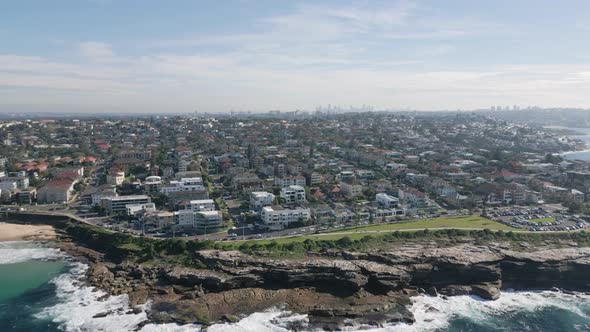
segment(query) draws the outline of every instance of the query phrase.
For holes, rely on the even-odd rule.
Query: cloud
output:
[[[99,41],[88,41],[74,45],[76,55],[46,56],[24,56],[13,54],[0,54],[0,100],[24,104],[47,103],[80,105],[89,110],[94,104],[122,109],[149,111],[179,111],[197,108],[207,111],[225,111],[231,109],[311,109],[320,104],[371,104],[378,108],[454,109],[484,107],[500,103],[513,104],[550,104],[559,101],[566,105],[581,106],[588,102],[581,97],[590,94],[590,64],[523,65],[497,64],[461,66],[438,60],[462,52],[456,40],[494,30],[498,25],[471,17],[448,18],[414,2],[384,2],[377,6],[369,6],[364,2],[342,5],[299,4],[292,11],[254,20],[256,30],[222,34],[200,35],[187,39],[175,39],[146,43],[147,47],[133,51],[142,55],[126,55],[124,48]],[[44,97],[31,102],[30,93]]]
[[[105,43],[99,42],[84,42],[79,44],[79,50],[82,55],[88,58],[105,58],[114,56],[114,53],[110,45]]]

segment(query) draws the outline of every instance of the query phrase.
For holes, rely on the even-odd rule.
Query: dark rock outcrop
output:
[[[90,282],[112,294],[128,294],[132,304],[144,303],[149,297],[153,303],[150,314],[151,319],[158,322],[203,323],[224,320],[279,305],[286,305],[291,311],[309,314],[311,324],[328,330],[339,329],[353,320],[359,323],[378,326],[395,322],[413,322],[413,317],[406,307],[410,302],[409,297],[422,292],[434,295],[448,296],[472,294],[488,300],[498,299],[501,289],[549,289],[556,288],[573,291],[590,291],[590,248],[582,248],[546,250],[534,252],[515,252],[500,247],[464,245],[446,248],[431,248],[423,246],[401,246],[394,251],[361,253],[351,252],[329,252],[301,259],[275,259],[254,257],[239,252],[210,250],[198,252],[194,256],[199,265],[209,268],[161,267],[146,268],[132,263],[113,264],[100,262],[96,257],[89,272]]]

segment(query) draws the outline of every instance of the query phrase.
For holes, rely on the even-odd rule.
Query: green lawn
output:
[[[357,231],[361,232],[366,231],[391,231],[409,229],[419,229],[426,228],[430,229],[445,228],[456,228],[483,229],[487,228],[493,230],[500,230],[509,231],[518,229],[475,215],[474,216],[458,217],[443,217],[411,221],[403,222],[372,225],[336,230],[333,232],[353,231]]]
[[[530,222],[539,223],[546,223],[555,222],[556,220],[556,218],[554,217],[545,217],[547,218],[541,218],[527,220]]]
[[[419,229],[436,229],[449,228],[472,229],[484,229],[509,231],[518,230],[518,229],[478,216],[467,216],[465,217],[443,217],[428,219],[395,223],[371,225],[349,228],[338,229],[328,233],[281,238],[270,240],[249,240],[244,242],[254,242],[262,244],[266,244],[275,241],[280,244],[295,242],[302,242],[308,239],[321,240],[337,240],[343,237],[347,236],[352,239],[360,239],[368,235],[378,235],[385,232],[410,230]],[[245,241],[238,241],[228,243],[218,242],[229,248],[230,247],[236,248]]]

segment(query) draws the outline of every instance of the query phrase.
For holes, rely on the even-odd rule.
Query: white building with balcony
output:
[[[308,221],[311,217],[311,212],[309,208],[303,208],[299,207],[295,208],[287,208],[280,206],[267,206],[262,208],[261,213],[261,218],[264,223],[269,229],[274,230],[278,230],[282,229],[286,227],[291,223],[299,221]]]
[[[376,195],[376,201],[379,206],[386,209],[393,209],[398,207],[399,205],[399,199],[396,197],[383,193],[379,193],[377,194]]]
[[[292,185],[281,189],[280,196],[285,202],[287,204],[301,204],[306,202],[306,195],[305,188],[301,186],[297,185]]]
[[[250,195],[250,208],[255,209],[259,209],[266,206],[272,206],[275,198],[275,195],[271,193],[267,192],[251,192]]]

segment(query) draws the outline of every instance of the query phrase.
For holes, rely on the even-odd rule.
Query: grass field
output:
[[[530,222],[539,223],[546,223],[555,222],[556,220],[556,218],[554,217],[545,217],[547,218],[541,218],[527,220]]]
[[[488,229],[496,231],[500,230],[507,231],[516,230],[518,229],[478,216],[468,216],[464,217],[443,217],[405,222],[371,225],[349,228],[339,229],[328,233],[280,238],[269,240],[250,240],[245,242],[255,241],[256,243],[265,244],[275,241],[280,244],[295,242],[302,242],[308,239],[321,240],[337,240],[346,236],[352,239],[360,239],[368,235],[375,235],[388,232],[409,230],[432,229],[454,228],[461,229]],[[242,241],[238,241],[231,243],[223,243],[229,247],[239,246]]]
[[[404,222],[383,224],[371,225],[339,230],[334,232],[353,231],[357,231],[361,232],[366,231],[391,231],[409,229],[420,229],[427,228],[431,229],[444,228],[455,228],[478,229],[502,230],[506,231],[515,230],[517,229],[479,216],[468,216],[464,217],[443,217]]]

